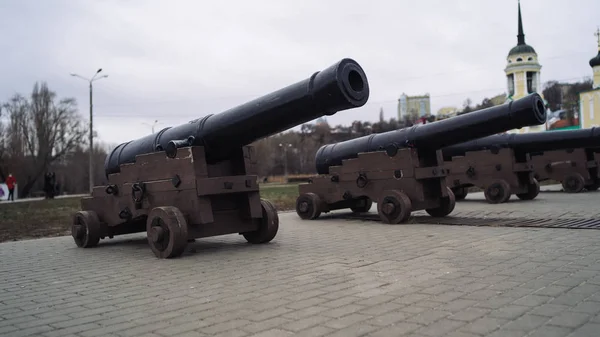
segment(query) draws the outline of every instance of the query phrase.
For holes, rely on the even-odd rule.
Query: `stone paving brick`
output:
[[[442,319],[430,324],[429,324],[418,330],[415,332],[422,335],[435,337],[440,336],[446,336],[450,332],[455,330],[464,325],[465,325],[465,322],[458,321],[447,319]]]
[[[534,331],[527,335],[527,337],[566,337],[574,331],[572,329],[554,326],[544,325],[534,330]]]
[[[471,322],[481,317],[485,316],[489,314],[491,310],[481,308],[473,307],[471,308],[466,308],[454,313],[447,318],[454,320],[463,321],[467,322]]]
[[[551,318],[548,322],[549,325],[553,325],[568,328],[574,328],[578,327],[582,325],[589,320],[590,320],[591,316],[585,313],[567,312],[569,311],[561,313],[560,315]]]
[[[250,334],[246,332],[238,329],[232,329],[227,331],[216,334],[213,334],[209,336],[218,337],[244,337],[249,335]]]
[[[371,318],[372,316],[365,315],[353,313],[354,314],[347,315],[343,317],[331,320],[322,324],[324,326],[330,327],[336,329],[341,329],[349,326],[356,323],[362,322],[366,320]]]
[[[502,326],[502,330],[515,330],[530,331],[542,325],[548,321],[548,317],[526,314],[521,316],[515,320],[513,320]]]
[[[600,313],[600,303],[596,302],[588,301],[586,302],[582,302],[577,305],[577,306],[569,308],[569,311],[576,312],[586,313],[590,315],[594,315]]]
[[[292,320],[281,317],[274,317],[258,322],[254,322],[240,328],[241,329],[252,333],[256,333],[265,330],[277,327],[280,327],[286,324],[291,322]]]
[[[0,333],[1,335],[5,335],[11,332],[19,330],[17,327],[11,325],[8,325],[0,327]]]
[[[414,323],[403,322],[386,327],[375,332],[369,334],[370,337],[380,337],[399,336],[403,335],[408,334],[419,329],[424,326]]]
[[[293,333],[279,329],[270,329],[272,330],[263,331],[263,332],[251,335],[253,337],[280,337],[291,336],[294,334]]]
[[[47,337],[60,337],[71,334],[77,334],[85,331],[92,330],[96,330],[102,328],[102,326],[95,323],[83,323],[85,324],[80,324],[72,326],[63,329],[53,330],[42,334]]]
[[[527,312],[531,310],[531,307],[525,306],[512,305],[508,305],[495,310],[494,310],[489,313],[489,316],[492,317],[510,319],[516,319]]]
[[[503,325],[510,321],[505,319],[486,317],[482,317],[460,328],[459,330],[464,332],[468,332],[476,334],[485,335],[490,333],[498,329]]]
[[[481,335],[471,334],[473,333],[468,333],[456,330],[448,333],[443,336],[446,337],[478,337]]]
[[[569,337],[593,337],[598,336],[598,331],[600,331],[600,324],[589,324],[583,326],[579,328],[571,334],[570,333]]]
[[[154,329],[147,331],[142,331],[142,333],[154,331],[158,334],[162,335],[171,336],[187,332],[194,330],[198,330],[210,324],[205,321],[198,320],[200,321],[192,321],[188,323],[184,324],[170,324],[167,326],[161,328],[159,324],[157,327],[156,325]],[[132,329],[128,331],[132,331]]]
[[[296,337],[318,337],[327,335],[335,330],[333,329],[322,326],[314,326],[316,327],[309,328],[293,334]]]
[[[402,333],[412,337],[597,336],[600,322],[600,230],[472,227],[407,224],[395,227],[355,220],[324,219],[316,221],[300,221],[294,212],[280,214],[281,232],[271,244],[252,246],[236,235],[202,239],[191,244],[180,259],[157,260],[147,248],[145,234],[133,234],[102,242],[97,249],[83,250],[75,247],[70,236],[0,244],[0,276],[0,335],[17,336],[30,335],[47,337],[76,335],[80,337],[107,336],[131,337],[256,336],[394,336]],[[527,216],[539,214],[561,218],[600,216],[591,206],[597,205],[600,194],[574,195],[541,193],[534,209],[517,202],[491,206],[479,201],[459,203],[453,216]],[[574,210],[563,212],[565,199]]]
[[[307,329],[328,321],[333,320],[330,318],[325,316],[318,315],[311,316],[295,320],[291,320],[287,323],[281,326],[286,330],[297,332],[303,330]]]

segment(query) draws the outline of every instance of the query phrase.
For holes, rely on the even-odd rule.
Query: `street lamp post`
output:
[[[90,145],[89,154],[89,191],[91,195],[93,188],[94,184],[93,173],[93,102],[92,98],[93,94],[93,88],[92,83],[93,81],[108,77],[108,75],[104,75],[99,77],[95,77],[103,70],[100,67],[91,79],[84,77],[74,73],[69,74],[72,76],[80,78],[88,82],[89,84],[89,138]]]
[[[142,124],[146,125],[151,127],[152,133],[153,135],[155,131],[155,127],[158,123],[159,124],[158,120],[156,120],[152,123],[154,124],[150,124],[143,122]]]
[[[288,181],[288,174],[287,155],[287,150],[292,147],[292,144],[286,143],[284,144],[280,143],[279,145],[283,150],[284,171],[284,175],[285,183],[289,182]]]

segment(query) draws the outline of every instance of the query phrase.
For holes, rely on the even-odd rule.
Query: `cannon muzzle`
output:
[[[118,145],[105,159],[105,175],[119,172],[121,164],[134,162],[136,155],[166,150],[172,156],[173,149],[182,146],[204,146],[207,160],[212,163],[229,158],[232,152],[245,145],[325,115],[332,115],[339,111],[363,106],[369,98],[369,85],[365,72],[356,61],[346,58],[306,79],[221,113],[207,115],[175,127],[169,127],[151,135]]]
[[[581,148],[596,148],[600,149],[600,128],[596,127],[587,129],[540,132],[524,134],[505,134],[489,136],[450,146],[442,149],[444,157],[462,156],[468,151],[491,150],[505,148],[510,148],[519,153],[523,153],[533,154],[546,151]]]
[[[398,148],[409,147],[431,150],[436,150],[448,146],[526,126],[542,125],[546,120],[546,111],[541,96],[536,92],[523,98],[505,104],[484,109],[427,124],[418,125],[378,134],[374,134],[338,143],[324,145],[317,151],[315,159],[317,174],[327,174],[330,166],[340,165],[343,159],[357,158],[358,153],[382,150],[392,147]]]

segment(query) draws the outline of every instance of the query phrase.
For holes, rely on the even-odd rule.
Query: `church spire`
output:
[[[522,18],[520,4],[520,0],[518,2],[518,36],[517,34],[518,40],[518,45],[525,45],[525,36],[523,30]]]

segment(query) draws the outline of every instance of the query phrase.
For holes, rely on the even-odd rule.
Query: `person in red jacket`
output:
[[[11,174],[9,174],[5,182],[7,186],[9,192],[7,201],[10,200],[14,201],[14,190],[16,182],[16,181],[15,177]]]

